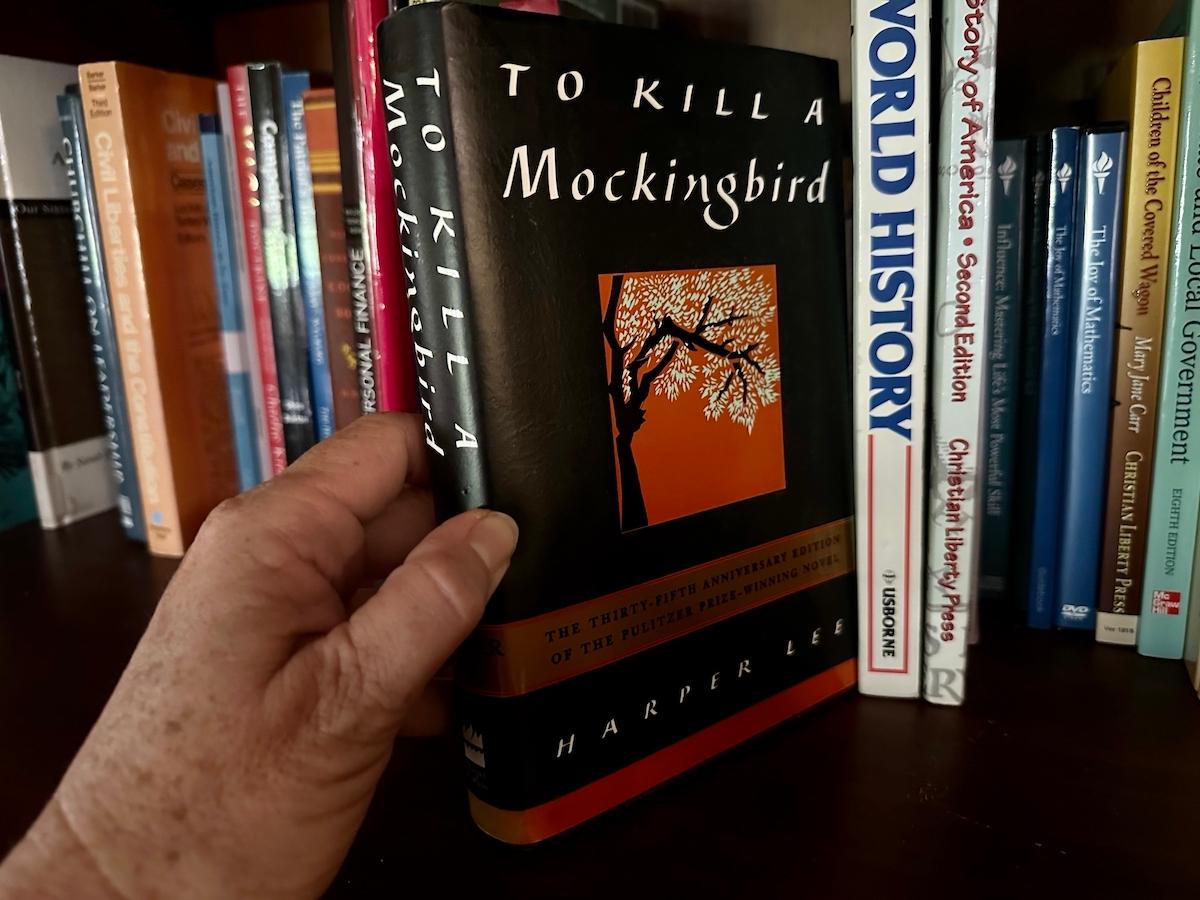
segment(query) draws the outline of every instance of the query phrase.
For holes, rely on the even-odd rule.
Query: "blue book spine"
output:
[[[1051,131],[1050,168],[1046,175],[1048,205],[1040,376],[1030,552],[1027,621],[1032,627],[1049,628],[1053,624],[1058,580],[1062,511],[1063,440],[1069,377],[1069,341],[1068,302],[1073,279],[1078,158],[1080,129],[1068,126]]]
[[[1025,246],[1029,191],[1026,139],[996,141],[992,165],[996,186],[993,192],[993,264],[988,296],[988,388],[984,421],[986,431],[983,485],[983,510],[980,571],[980,591],[990,595],[1004,594],[1009,590],[1010,548],[1013,525],[1013,498],[1021,369],[1021,310],[1025,279]]]
[[[308,73],[299,72],[283,74],[283,98],[288,128],[288,141],[291,163],[297,254],[301,291],[305,304],[310,377],[317,440],[322,440],[334,432],[334,401],[326,335],[323,290],[315,206],[302,95],[309,86]]]
[[[104,257],[100,247],[101,233],[88,143],[85,137],[84,114],[80,94],[71,91],[57,97],[59,119],[63,134],[63,152],[71,194],[77,249],[87,310],[88,323],[111,465],[117,492],[117,502],[120,521],[127,535],[137,541],[146,541],[144,519],[133,448],[129,413],[117,345],[117,335],[108,288]]]
[[[201,114],[199,123],[213,269],[217,292],[219,316],[222,332],[228,396],[240,488],[245,491],[262,481],[256,434],[251,382],[244,353],[245,328],[235,271],[231,216],[223,145],[218,118]]]
[[[1065,475],[1056,622],[1059,628],[1095,629],[1111,417],[1112,373],[1121,262],[1126,141],[1125,130],[1099,129],[1086,131],[1081,141],[1078,177],[1079,208],[1077,213],[1075,263],[1070,309],[1071,361],[1065,446]]]
[[[28,460],[28,446],[22,410],[22,403],[14,352],[9,343],[6,331],[8,319],[3,308],[4,295],[0,291],[0,530],[34,520],[39,516]]]

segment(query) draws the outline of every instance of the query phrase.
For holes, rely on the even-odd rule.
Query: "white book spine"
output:
[[[899,697],[919,696],[925,481],[926,386],[929,300],[930,42],[930,0],[853,0],[854,224],[854,354],[856,502],[859,627],[859,689],[865,694]]]
[[[942,25],[942,72],[936,218],[934,319],[931,346],[932,417],[923,696],[936,704],[959,705],[964,699],[968,644],[977,625],[979,545],[982,506],[979,502],[981,463],[987,457],[983,446],[988,318],[986,302],[991,275],[992,220],[991,197],[997,0],[945,0]]]

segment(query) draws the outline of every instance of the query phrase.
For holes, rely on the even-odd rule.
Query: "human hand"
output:
[[[111,698],[44,812],[0,869],[0,896],[315,897],[330,883],[354,836],[399,732],[421,705],[421,691],[474,626],[508,565],[518,532],[510,517],[481,510],[462,514],[434,529],[420,422],[411,416],[375,413],[317,446],[270,483],[224,503],[210,516],[166,591]],[[381,577],[384,583],[360,606],[351,602],[357,588]]]

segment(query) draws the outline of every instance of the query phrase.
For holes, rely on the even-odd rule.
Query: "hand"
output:
[[[479,619],[513,552],[518,530],[507,515],[479,510],[462,514],[434,529],[421,428],[415,417],[375,413],[320,444],[270,483],[221,504],[208,519],[164,595],[110,700],[42,815],[0,870],[0,896],[316,896],[330,883],[355,834],[399,732],[419,707],[422,689]],[[375,593],[355,609],[352,599],[358,586],[385,577]]]

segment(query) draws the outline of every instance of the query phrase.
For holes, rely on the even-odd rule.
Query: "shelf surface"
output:
[[[456,751],[451,740],[401,741],[358,839],[330,894],[336,897],[485,893],[490,897],[631,897],[668,884],[674,896],[866,896],[869,891],[901,896],[1043,896],[1059,889],[1074,895],[1193,896],[1200,881],[1194,838],[1200,814],[1200,708],[1179,663],[1142,659],[1131,651],[1095,645],[1086,635],[1040,634],[1001,626],[972,652],[967,706],[959,710],[853,696],[842,697],[573,832],[534,848],[505,848],[478,833],[468,819]],[[45,802],[109,693],[175,566],[126,543],[113,516],[108,514],[48,535],[32,525],[0,535],[0,849],[11,847]]]

